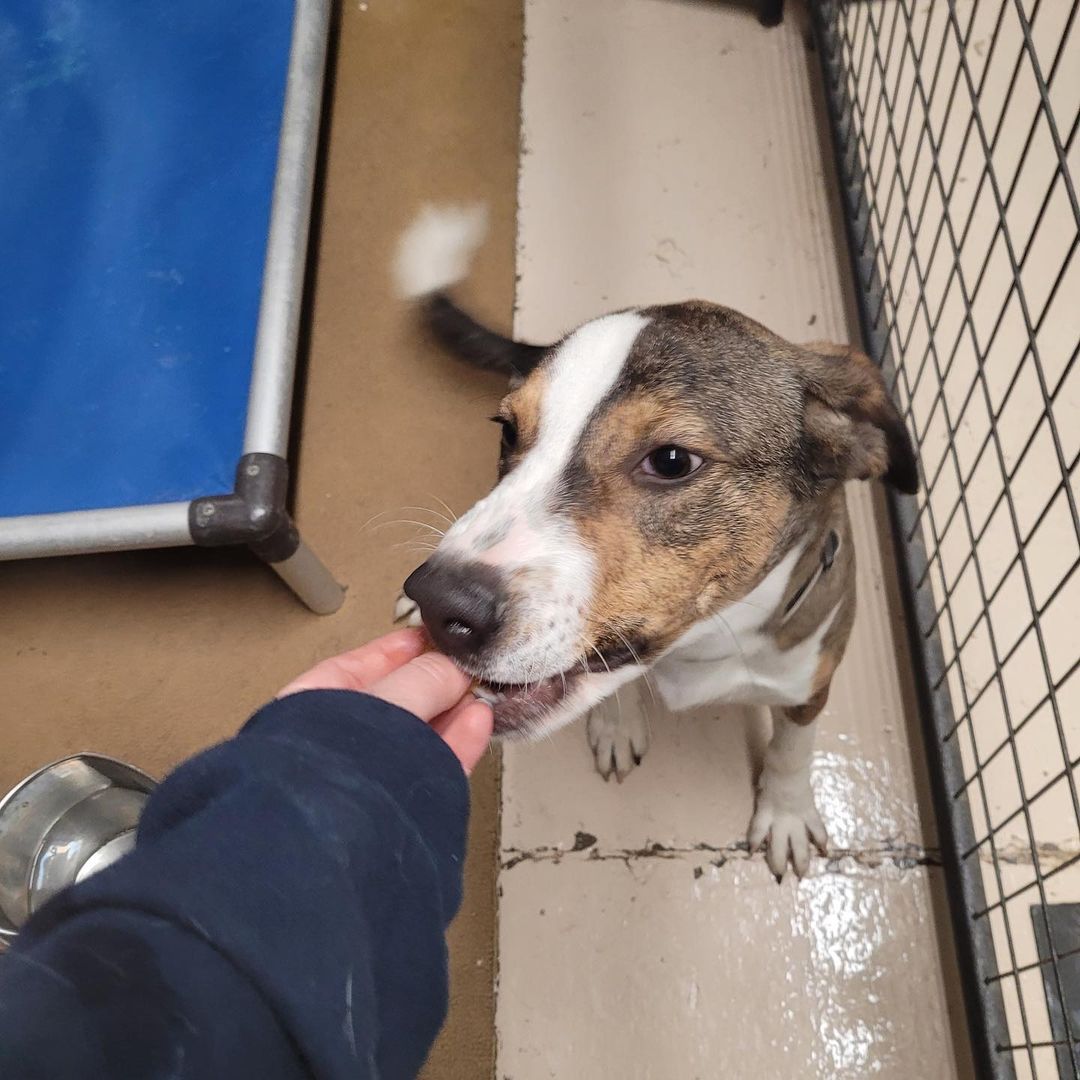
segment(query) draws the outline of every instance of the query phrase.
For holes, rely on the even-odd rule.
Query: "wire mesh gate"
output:
[[[927,744],[975,1056],[980,1076],[1080,1077],[1080,798],[1075,770],[1080,761],[1080,469],[1080,257],[1077,252],[1080,221],[1074,173],[1080,173],[1080,37],[1075,0],[811,0],[866,344],[884,369],[919,446],[923,489],[917,500],[895,499],[892,507],[921,679]]]

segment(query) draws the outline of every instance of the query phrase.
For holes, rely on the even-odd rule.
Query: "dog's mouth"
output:
[[[473,688],[474,695],[491,706],[494,716],[494,731],[495,735],[525,734],[529,728],[560,704],[573,689],[584,674],[576,670],[524,684],[511,684],[486,681],[481,681]]]
[[[641,653],[627,645],[620,645],[590,658],[561,673],[520,684],[481,679],[474,685],[473,694],[491,706],[494,714],[494,734],[503,736],[525,735],[575,691],[581,683],[591,675],[602,675],[614,672],[632,662],[639,662]]]

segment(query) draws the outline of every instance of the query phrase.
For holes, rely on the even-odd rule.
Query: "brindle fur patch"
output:
[[[793,501],[783,477],[777,470],[743,468],[721,457],[724,449],[697,409],[670,396],[639,392],[613,401],[595,417],[582,440],[576,460],[566,475],[562,495],[579,531],[594,554],[598,568],[587,631],[601,649],[619,645],[620,635],[640,644],[650,656],[665,648],[694,622],[751,589],[769,559]],[[683,444],[708,460],[697,474],[682,484],[654,486],[634,474],[647,452],[665,443]]]

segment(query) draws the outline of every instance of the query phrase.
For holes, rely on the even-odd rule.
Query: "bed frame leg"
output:
[[[301,538],[287,510],[288,465],[282,457],[264,453],[249,453],[239,459],[234,493],[196,499],[189,506],[189,530],[194,544],[209,547],[244,543],[277,573],[301,601],[317,614],[331,614],[342,606],[345,590]]]
[[[266,560],[271,567],[305,605],[317,614],[326,615],[336,612],[343,603],[345,591],[318,557],[301,539],[293,553],[286,558],[276,561]]]

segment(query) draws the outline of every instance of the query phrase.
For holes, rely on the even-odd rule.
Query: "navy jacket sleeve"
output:
[[[143,814],[136,851],[112,867],[60,895],[33,917],[0,962],[0,1075],[7,1080],[142,1080],[146,1078],[402,1078],[415,1076],[446,1014],[447,974],[444,931],[459,906],[469,793],[460,765],[441,739],[415,717],[377,699],[344,691],[310,691],[277,701],[257,713],[237,737],[186,762],[153,793]]]

